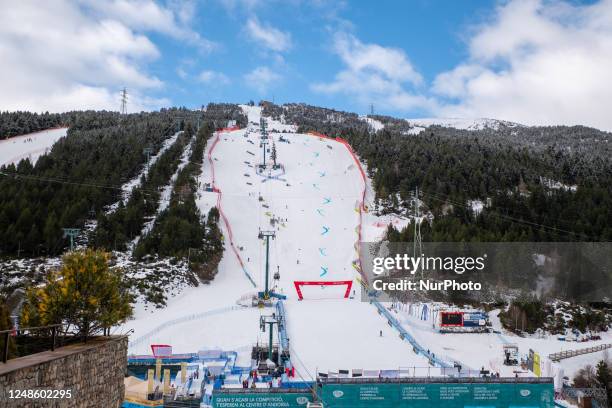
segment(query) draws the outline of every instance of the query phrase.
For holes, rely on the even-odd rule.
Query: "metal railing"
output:
[[[144,342],[148,341],[154,335],[173,326],[187,322],[206,318],[212,316],[242,309],[242,306],[229,306],[198,313],[191,314],[170,320],[166,321],[150,330],[150,331],[129,342],[129,347],[132,348],[137,346]]]
[[[416,354],[420,354],[428,358],[431,364],[446,369],[453,368],[453,364],[443,360],[427,350],[414,339],[395,317],[387,309],[383,304],[372,298],[370,298],[370,302],[377,308],[379,313],[387,319],[389,325],[395,328],[400,334],[400,338],[409,342],[413,347],[413,349]]]
[[[549,354],[548,358],[553,361],[557,362],[564,359],[574,357],[580,355],[587,354],[608,349],[608,348],[612,348],[612,343],[607,344],[603,344],[586,348],[574,350],[570,350],[553,353]]]
[[[463,369],[459,367],[410,366],[405,366],[395,369],[363,369],[339,370],[323,372],[319,371],[316,376],[319,378],[324,378],[330,381],[335,380],[348,381],[352,380],[365,381],[392,380],[409,380],[423,378],[430,378],[436,380],[441,378],[462,379],[483,379],[486,381],[507,381],[514,382],[515,378],[523,378],[514,376],[508,377],[502,377],[489,370],[485,370]]]
[[[393,378],[367,378],[363,377],[343,378],[323,378],[319,377],[317,381],[322,384],[340,384],[344,383],[351,384],[386,383],[454,383],[462,384],[471,383],[494,383],[549,384],[553,383],[553,377],[501,377],[497,378],[489,377],[415,377]]]
[[[38,353],[49,350],[53,351],[57,348],[70,344],[87,341],[87,337],[73,334],[67,334],[62,332],[62,323],[52,325],[14,329],[0,331],[0,361],[5,364],[9,359],[21,357]]]
[[[560,399],[561,399],[574,405],[578,405],[581,398],[587,397],[592,399],[591,404],[592,407],[600,407],[604,408],[609,406],[606,389],[602,387],[581,388],[567,387],[563,387],[560,394]]]
[[[280,394],[297,393],[295,394],[312,392],[312,388],[245,388],[221,388],[219,389],[215,389],[215,394],[267,394],[272,393],[270,394],[278,393]]]

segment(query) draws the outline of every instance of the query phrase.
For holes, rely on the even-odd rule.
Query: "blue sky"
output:
[[[359,112],[369,111],[369,103],[342,95],[317,92],[310,88],[312,84],[332,81],[336,73],[342,69],[342,63],[333,52],[334,33],[341,31],[350,33],[363,42],[379,44],[402,50],[426,81],[432,81],[438,72],[451,69],[466,57],[465,33],[494,10],[495,2],[481,0],[465,2],[439,2],[419,0],[408,2],[388,1],[372,2],[368,1],[352,2],[328,8],[327,4],[317,5],[293,2],[264,2],[256,7],[232,6],[218,2],[209,2],[198,8],[195,20],[199,22],[201,35],[217,43],[219,47],[207,55],[200,55],[189,47],[177,47],[176,40],[161,37],[156,40],[166,57],[155,62],[152,69],[169,87],[159,92],[159,96],[167,95],[170,89],[175,103],[193,106],[210,101],[243,101],[274,98],[278,102],[303,102]],[[291,45],[287,50],[274,51],[249,38],[246,22],[254,16],[264,28],[273,27],[291,36]],[[244,76],[262,65],[281,77],[276,81],[260,89],[247,85]],[[228,79],[221,84],[198,83],[194,87],[194,78],[205,69],[223,73]],[[375,110],[395,114],[424,114],[423,110],[416,108],[414,112],[375,105]],[[177,76],[177,69],[188,75],[183,78]]]
[[[51,2],[24,0],[3,8],[0,18],[0,59],[11,63],[0,65],[0,110],[63,111],[73,109],[118,109],[120,88],[128,87],[130,111],[157,109],[166,106],[198,107],[211,101],[243,102],[274,98],[277,103],[302,102],[366,114],[372,102],[376,112],[401,117],[488,117],[528,124],[584,124],[612,131],[612,116],[607,112],[612,91],[612,0],[413,0],[409,1],[253,0],[55,0]]]

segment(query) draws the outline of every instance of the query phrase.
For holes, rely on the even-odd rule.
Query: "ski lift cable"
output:
[[[295,351],[295,350],[292,346],[290,349],[291,357],[297,359],[299,363],[310,378],[311,379],[310,381],[316,381],[316,377],[312,375],[312,374],[308,369],[301,359],[299,357]],[[302,375],[300,371],[300,370],[295,369],[296,372],[300,378],[304,383],[308,383],[309,381],[305,379]],[[314,394],[315,390],[314,387],[308,386],[308,387]]]

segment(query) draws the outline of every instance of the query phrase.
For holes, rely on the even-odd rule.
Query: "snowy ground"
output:
[[[263,288],[264,280],[265,247],[258,237],[259,229],[277,233],[270,246],[270,272],[280,271],[280,278],[275,283],[276,291],[285,294],[289,334],[295,364],[302,377],[311,378],[315,371],[349,368],[395,369],[401,366],[427,366],[426,360],[414,354],[410,345],[398,337],[369,303],[360,301],[353,262],[357,256],[354,245],[358,238],[359,207],[364,186],[357,164],[345,146],[337,142],[315,136],[273,132],[287,127],[269,120],[268,127],[284,170],[272,170],[259,174],[255,168],[262,160],[258,127],[220,133],[218,143],[208,142],[207,151],[214,150],[203,166],[202,185],[213,182],[214,165],[214,186],[222,193],[199,191],[198,205],[204,214],[219,201],[228,224],[222,223],[226,249],[216,277],[211,284],[188,289],[169,301],[165,310],[146,311],[142,304],[137,305],[135,318],[121,329],[134,328],[130,348],[131,353],[150,353],[149,344],[172,343],[175,352],[190,352],[217,347],[238,350],[243,359],[248,359],[249,347],[268,335],[259,331],[259,316],[271,314],[272,310],[236,307],[237,301]],[[351,299],[343,299],[346,286],[325,287],[315,286],[303,287],[304,301],[299,301],[294,285],[295,280],[314,281],[354,281]],[[259,123],[260,107],[245,107],[250,122]],[[370,229],[372,235],[379,235],[386,227],[373,225]],[[245,273],[250,275],[258,287],[252,285]],[[291,143],[280,142],[281,135]]]
[[[413,127],[409,132],[409,134],[418,134],[425,130],[428,126],[439,126],[467,130],[480,130],[488,128],[493,129],[497,129],[502,125],[509,127],[523,126],[516,123],[493,119],[481,118],[468,119],[470,118],[420,118],[418,119],[406,119]]]
[[[561,351],[581,349],[601,344],[612,342],[612,333],[602,333],[602,340],[586,342],[571,342],[559,341],[556,336],[549,336],[544,338],[530,337],[521,337],[502,329],[498,316],[499,310],[493,311],[489,315],[493,328],[501,333],[439,333],[437,325],[433,327],[434,316],[430,313],[427,320],[421,320],[420,306],[416,305],[411,309],[405,304],[395,308],[394,312],[402,324],[421,344],[425,345],[439,356],[454,361],[460,362],[464,368],[478,370],[483,367],[494,372],[498,372],[503,376],[514,376],[517,371],[521,371],[519,367],[511,367],[503,365],[503,345],[509,343],[518,345],[520,356],[528,355],[530,348],[538,353],[545,359],[549,354]],[[548,370],[544,370],[544,375],[555,376],[560,367],[563,371],[563,374],[571,379],[578,370],[588,364],[594,365],[605,356],[606,352],[599,352],[562,360],[557,364],[551,364]],[[532,372],[519,372],[518,376],[533,376]],[[432,305],[428,305],[430,310],[434,309]]]
[[[0,141],[0,166],[7,165],[12,163],[17,164],[20,160],[29,158],[33,165],[40,156],[46,154],[51,148],[54,143],[62,137],[66,136],[67,128],[56,128],[14,137]]]

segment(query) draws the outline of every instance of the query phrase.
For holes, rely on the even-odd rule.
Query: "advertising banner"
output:
[[[553,382],[549,384],[512,383],[393,383],[343,384],[323,384],[321,398],[326,408],[343,408],[347,407],[356,408],[365,407],[388,408],[421,408],[441,406],[448,407],[492,407],[503,408],[520,407],[524,408],[531,407],[553,407]]]
[[[270,393],[255,392],[251,393],[246,392],[236,393],[220,393],[214,392],[212,402],[213,408],[305,408],[308,402],[312,402],[312,394],[308,392],[292,392],[282,393],[278,392]]]

